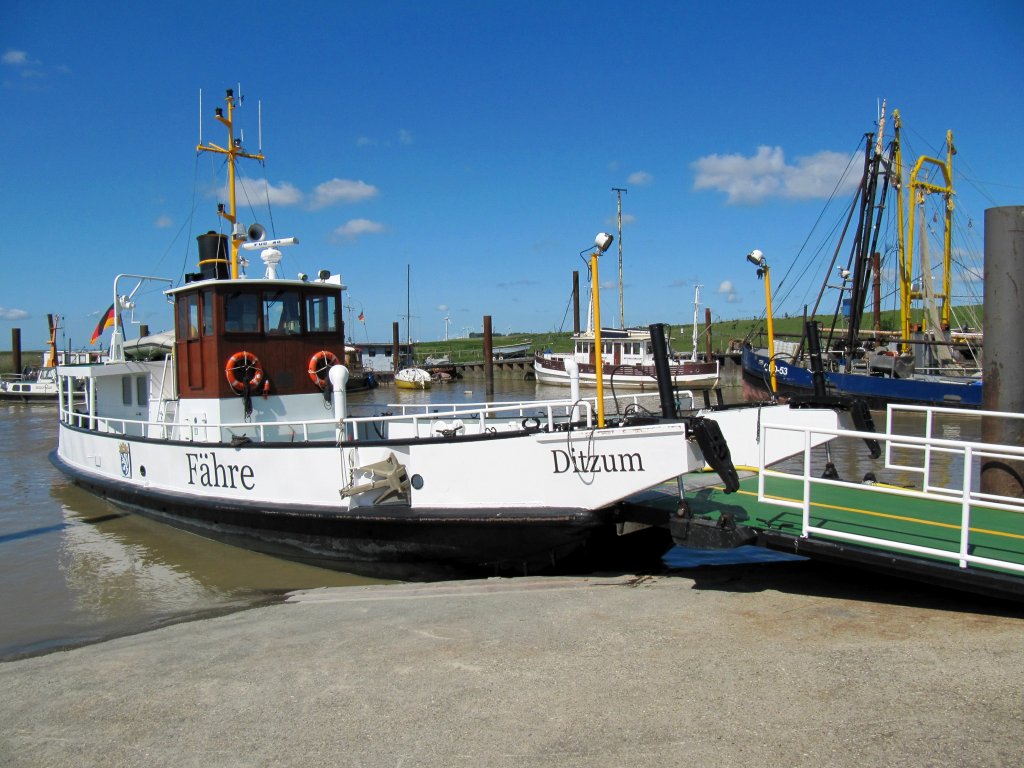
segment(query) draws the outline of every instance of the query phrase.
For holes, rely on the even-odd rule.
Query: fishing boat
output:
[[[614,389],[657,389],[657,381],[650,334],[647,329],[602,329],[601,374]],[[568,387],[570,380],[565,363],[570,359],[579,366],[579,376],[584,386],[595,386],[597,379],[595,334],[590,330],[573,335],[574,352],[568,353],[538,352],[534,358],[534,371],[537,382]],[[688,389],[712,389],[717,385],[719,377],[719,361],[677,360],[668,365],[673,386]]]
[[[418,367],[407,367],[398,371],[395,375],[394,380],[396,388],[403,389],[423,390],[430,389],[432,381],[431,373],[426,370]]]
[[[955,333],[951,282],[953,214],[952,159],[955,153],[952,132],[947,133],[945,159],[922,155],[906,175],[902,161],[899,111],[893,112],[894,136],[889,145],[884,145],[885,115],[883,104],[878,133],[866,135],[862,178],[842,231],[849,231],[855,213],[857,221],[847,263],[835,263],[844,245],[836,244],[824,281],[810,315],[815,316],[828,288],[839,292],[831,325],[821,331],[825,382],[828,392],[865,398],[875,408],[891,402],[977,408],[981,406],[980,333]],[[777,392],[807,392],[813,389],[806,335],[798,341],[781,341],[772,334],[769,270],[764,255],[757,251],[750,256],[765,281],[768,310],[769,347],[745,347],[741,361],[745,378]],[[885,331],[881,326],[881,274],[896,274],[899,282],[891,296],[899,302],[899,329]],[[928,246],[928,225],[939,221],[943,221],[942,287],[934,285]],[[873,296],[874,325],[868,328],[867,311]],[[925,209],[930,202],[937,209],[930,218]],[[897,261],[887,264],[882,257],[892,254]],[[833,286],[836,274],[842,284]]]
[[[85,351],[57,350],[57,334],[59,329],[60,317],[51,313],[48,317],[49,336],[48,347],[43,356],[42,364],[26,366],[17,374],[4,374],[0,379],[0,402],[16,402],[30,404],[54,404],[58,398],[56,366],[60,364],[70,365],[99,359],[96,354]]]
[[[56,368],[45,366],[26,366],[20,374],[5,374],[0,380],[0,401],[28,403],[47,403],[52,404],[56,402],[58,393],[56,373]]]
[[[536,380],[543,384],[568,386],[571,380],[565,361],[573,361],[573,371],[578,368],[580,381],[585,386],[594,386],[599,378],[597,362],[599,348],[601,361],[601,375],[613,389],[656,389],[658,385],[656,373],[655,343],[648,329],[631,328],[621,329],[603,328],[595,335],[593,322],[595,301],[591,299],[587,329],[572,335],[573,351],[569,353],[557,353],[546,351],[535,354],[533,365]],[[699,305],[699,286],[695,296],[693,350],[689,359],[673,352],[667,342],[663,347],[669,363],[668,369],[673,387],[695,390],[710,390],[717,386],[719,379],[719,363],[717,359],[709,361],[699,359],[697,351],[697,313]]]

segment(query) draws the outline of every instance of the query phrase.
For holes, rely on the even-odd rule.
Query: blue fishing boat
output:
[[[864,398],[877,408],[889,402],[976,408],[981,406],[980,333],[971,333],[954,321],[951,273],[953,194],[952,178],[953,134],[947,131],[945,159],[921,156],[907,175],[901,157],[899,112],[893,113],[894,138],[884,146],[884,105],[877,134],[866,134],[863,171],[854,204],[849,207],[842,230],[855,232],[847,263],[836,264],[844,244],[836,245],[821,289],[810,315],[816,317],[827,289],[838,289],[838,299],[830,327],[822,330],[821,358],[826,392]],[[770,273],[766,260],[759,250],[748,255],[765,282],[768,340],[766,348],[744,347],[741,360],[745,379],[777,393],[805,393],[815,390],[810,361],[818,349],[812,350],[806,333],[799,341],[777,341],[772,332]],[[891,294],[899,303],[899,328],[881,328],[881,274],[892,273],[898,278]],[[927,244],[930,224],[936,226],[943,221],[941,281],[933,282]],[[936,210],[928,217],[925,204],[931,200]],[[874,322],[869,322],[868,310],[873,298]],[[884,264],[882,254],[894,257],[896,263]],[[842,285],[828,285],[838,275]]]

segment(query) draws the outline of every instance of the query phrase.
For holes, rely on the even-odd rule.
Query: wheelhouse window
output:
[[[294,290],[279,290],[265,293],[263,297],[263,320],[265,333],[269,335],[297,335],[301,333],[301,320],[299,294]]]
[[[338,322],[339,312],[338,296],[334,294],[310,294],[305,297],[307,330],[311,333],[337,333],[339,328]]]
[[[199,296],[196,292],[180,297],[178,301],[178,314],[179,338],[195,339],[199,337],[200,329]]]
[[[213,334],[214,330],[213,314],[214,310],[214,296],[212,290],[205,290],[202,294],[202,314],[203,320],[201,328],[201,336],[209,336]]]
[[[231,333],[257,333],[259,329],[259,296],[255,293],[249,293],[238,291],[225,296],[224,301],[225,325],[225,331]]]

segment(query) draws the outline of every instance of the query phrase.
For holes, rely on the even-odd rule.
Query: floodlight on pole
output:
[[[746,255],[746,260],[758,267],[757,274],[759,279],[764,279],[765,287],[767,328],[768,340],[768,363],[771,387],[771,396],[775,397],[777,390],[777,384],[775,360],[774,338],[769,267],[763,253],[756,249]]]
[[[596,399],[598,427],[602,429],[605,425],[603,393],[603,363],[601,333],[599,286],[598,265],[599,256],[606,251],[615,238],[608,233],[600,232],[595,239],[595,250],[591,253],[590,264],[594,326],[595,367],[596,385]]]

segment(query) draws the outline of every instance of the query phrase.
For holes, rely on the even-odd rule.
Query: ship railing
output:
[[[347,416],[339,421],[333,418],[286,421],[213,422],[195,423],[186,419],[136,419],[98,415],[79,411],[65,404],[60,411],[61,420],[76,428],[120,436],[208,443],[232,443],[243,439],[248,442],[273,443],[360,441],[438,437],[447,432],[458,435],[529,429],[555,430],[557,426],[571,420],[582,429],[592,427],[596,422],[592,402],[562,400],[513,403],[476,404],[476,408],[461,404],[455,407],[401,406],[398,413],[364,416]]]
[[[1010,414],[921,406],[891,406],[886,433],[762,423],[760,430],[760,461],[758,469],[758,502],[799,510],[802,515],[801,538],[829,538],[905,552],[958,563],[961,568],[977,565],[1003,569],[1024,574],[1024,564],[972,554],[971,529],[972,513],[977,506],[1024,515],[1024,498],[982,492],[979,488],[981,462],[991,459],[1024,462],[1024,447],[897,434],[892,432],[894,410],[932,411],[932,416],[947,413],[959,416],[988,415],[1004,418],[1015,416]],[[879,535],[871,536],[814,525],[811,518],[812,490],[814,486],[853,487],[865,493],[927,500],[937,504],[960,505],[959,545],[956,551],[912,543]],[[921,488],[851,483],[812,474],[812,448],[818,437],[856,439],[886,442],[885,469],[918,472],[922,477]],[[765,467],[765,446],[770,434],[777,432],[802,433],[804,441],[804,452],[784,466]],[[797,479],[802,482],[802,497],[798,500],[766,494],[766,482],[771,478]],[[922,455],[922,465],[916,466],[900,463],[893,457],[892,449],[916,450]],[[929,478],[937,474],[959,478],[948,485],[934,484]],[[793,471],[793,460],[801,463],[800,471]]]

